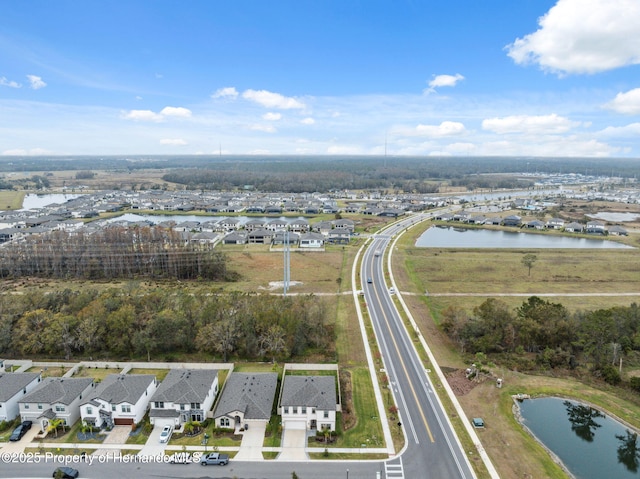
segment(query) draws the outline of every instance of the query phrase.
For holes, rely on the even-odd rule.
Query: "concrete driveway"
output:
[[[165,454],[164,453],[167,443],[160,443],[160,435],[162,430],[166,423],[157,421],[145,445],[137,455],[144,456],[152,456]]]
[[[131,431],[131,426],[114,426],[111,431],[109,431],[102,443],[104,445],[119,445],[124,447]],[[98,456],[113,455],[120,448],[110,448],[96,449],[92,455]]]
[[[257,423],[251,422],[249,429],[244,431],[241,445],[239,451],[233,459],[247,461],[260,461],[264,460],[262,453],[262,449],[264,440],[267,422]]]
[[[307,431],[304,429],[289,429],[285,428],[283,431],[282,446],[282,452],[278,455],[277,460],[286,461],[305,461],[309,459],[305,449],[307,444]]]
[[[25,434],[19,441],[8,441],[2,448],[2,453],[20,453],[24,451],[25,447],[32,447],[31,443],[39,432],[39,427],[34,424]],[[7,437],[12,431],[8,431]]]

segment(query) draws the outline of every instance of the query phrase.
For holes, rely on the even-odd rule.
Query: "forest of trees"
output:
[[[533,296],[513,311],[503,302],[493,298],[487,299],[470,313],[456,306],[450,306],[443,311],[442,328],[464,353],[497,353],[503,360],[519,362],[511,366],[534,369],[562,368],[573,369],[586,365],[595,374],[614,384],[619,383],[621,379],[618,370],[620,360],[632,351],[640,351],[640,307],[634,303],[627,307],[616,307],[591,311],[581,311],[571,314],[562,304],[554,303]],[[535,361],[527,363],[525,353],[534,353]]]
[[[211,357],[224,361],[234,358],[246,360],[281,360],[301,356],[309,352],[333,358],[334,331],[323,300],[312,295],[287,297],[238,293],[224,294],[193,293],[187,289],[159,288],[150,292],[142,291],[137,283],[130,283],[128,287],[103,291],[84,289],[80,291],[65,290],[58,293],[30,292],[23,295],[0,295],[0,352],[1,356],[63,358],[77,357],[116,360],[136,359],[176,361],[181,354],[199,354],[201,358]]]
[[[141,277],[158,279],[167,278],[183,280],[196,279],[219,280],[234,280],[234,274],[227,270],[227,261],[224,254],[214,251],[212,245],[186,243],[180,233],[167,228],[157,227],[118,227],[114,226],[90,232],[82,230],[73,232],[59,231],[27,237],[24,241],[5,244],[0,250],[0,278],[18,278],[26,276],[60,279],[68,278],[90,279],[134,278]]]

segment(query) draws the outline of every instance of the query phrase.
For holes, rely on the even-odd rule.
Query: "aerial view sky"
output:
[[[0,156],[50,155],[257,154],[325,155],[547,156],[640,157],[640,0],[332,0],[90,0],[6,0],[0,16]]]

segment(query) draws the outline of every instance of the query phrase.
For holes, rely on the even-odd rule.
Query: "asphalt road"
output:
[[[459,443],[429,378],[429,373],[425,370],[393,301],[394,295],[389,293],[389,286],[385,282],[383,265],[384,255],[378,256],[374,252],[385,250],[394,236],[416,220],[408,218],[375,237],[363,257],[361,274],[365,298],[389,379],[399,411],[399,426],[404,428],[407,444],[401,458],[405,478],[475,478],[474,474]]]

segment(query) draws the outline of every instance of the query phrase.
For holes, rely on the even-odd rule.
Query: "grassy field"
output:
[[[22,206],[24,197],[27,193],[23,191],[4,190],[0,190],[0,210],[11,210],[20,209]]]
[[[413,293],[403,296],[440,366],[457,369],[467,367],[462,355],[437,326],[440,312],[451,304],[470,310],[489,297],[495,297],[515,308],[533,294],[556,294],[545,299],[563,304],[571,311],[604,308],[640,301],[640,277],[636,266],[640,259],[640,250],[534,250],[538,258],[531,271],[531,277],[521,262],[522,255],[533,251],[424,249],[413,246],[420,231],[416,230],[402,237],[394,254],[394,276],[401,290]],[[621,391],[598,383],[586,384],[575,379],[529,375],[494,367],[491,372],[504,379],[504,388],[498,389],[492,380],[478,385],[468,393],[458,397],[467,417],[484,417],[486,428],[477,433],[502,478],[540,477],[567,478],[566,473],[551,458],[547,451],[532,438],[517,421],[514,415],[512,395],[520,393],[535,395],[556,395],[586,401],[616,416],[636,428],[640,428],[640,408],[638,401],[625,399]],[[635,293],[629,297],[619,293]]]

